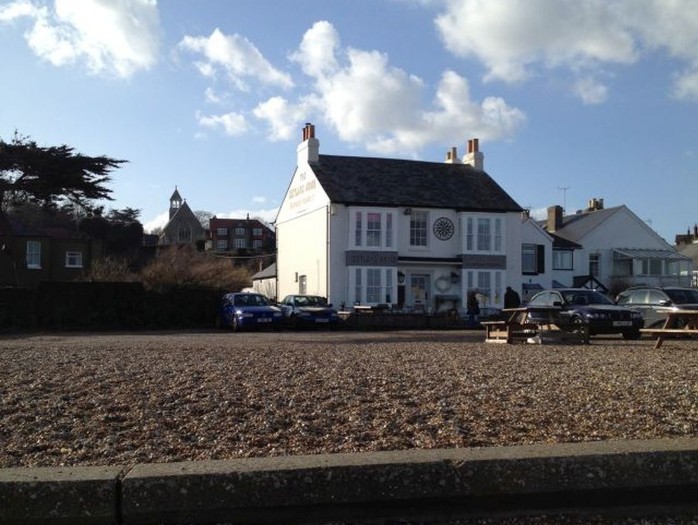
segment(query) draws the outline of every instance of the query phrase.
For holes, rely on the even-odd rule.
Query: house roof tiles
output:
[[[320,155],[318,161],[310,164],[320,184],[332,202],[357,206],[416,207],[454,209],[459,211],[520,212],[522,208],[485,172],[468,165],[380,158]]]

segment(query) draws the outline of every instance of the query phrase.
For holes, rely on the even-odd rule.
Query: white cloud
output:
[[[112,74],[122,77],[128,77],[140,70],[146,70],[154,65],[158,56],[160,32],[159,17],[155,0],[123,0],[116,2],[109,0],[55,0],[53,10],[41,7],[38,3],[25,0],[9,4],[0,8],[0,21],[10,21],[25,17],[33,20],[33,25],[24,35],[31,49],[40,57],[58,67],[83,63],[92,74]]]
[[[340,45],[340,40],[339,35],[333,25],[326,21],[315,22],[312,28],[305,33],[298,50],[290,56],[291,60],[297,62],[308,76],[320,78],[333,73],[339,68],[336,59],[336,53]]]
[[[677,75],[673,92],[676,97],[680,99],[693,100],[698,101],[698,64],[696,64],[694,69],[685,71]]]
[[[649,52],[662,52],[687,63],[686,69],[675,77],[674,94],[681,98],[698,98],[698,4],[693,0],[584,0],[448,0],[435,22],[445,47],[457,56],[480,61],[486,68],[485,80],[499,80],[511,83],[524,81],[542,70],[567,69],[577,77],[572,86],[573,92],[588,104],[598,104],[607,99],[607,88],[591,77],[603,66],[634,64]]]
[[[252,202],[253,202],[256,204],[263,204],[267,202],[267,198],[263,196],[255,196],[252,198]]]
[[[272,141],[286,140],[292,137],[298,131],[298,123],[303,121],[306,117],[306,104],[300,102],[296,104],[292,104],[284,98],[279,96],[275,96],[257,105],[253,112],[254,116],[259,119],[267,122],[270,128],[267,138]]]
[[[205,128],[214,129],[220,128],[229,136],[235,136],[243,134],[248,128],[244,115],[232,112],[227,114],[206,116],[199,114],[197,114],[198,123]]]
[[[437,89],[432,109],[425,107],[428,99],[427,87],[422,79],[390,64],[388,56],[379,52],[339,47],[340,39],[334,27],[327,22],[318,22],[305,33],[298,50],[290,56],[314,82],[312,92],[297,103],[278,97],[270,99],[255,109],[255,116],[268,122],[270,126],[270,138],[274,140],[292,137],[301,123],[317,116],[331,126],[342,140],[364,145],[369,150],[384,153],[403,153],[414,154],[427,143],[449,141],[466,134],[494,139],[513,134],[525,119],[522,111],[510,107],[501,99],[486,99],[480,103],[471,100],[466,80],[452,72],[445,73]]]
[[[213,76],[220,68],[225,72],[231,82],[240,90],[246,91],[250,89],[245,79],[253,79],[264,84],[273,85],[288,89],[294,85],[291,76],[273,67],[250,41],[238,34],[226,35],[216,28],[209,37],[201,37],[185,36],[179,44],[180,48],[203,56],[204,61],[197,61],[196,64],[201,73],[206,76]]]
[[[592,77],[585,77],[577,80],[573,87],[573,92],[587,105],[591,105],[600,104],[606,101],[608,96],[608,88]]]
[[[144,232],[149,233],[158,228],[161,228],[165,226],[169,220],[169,212],[165,212],[158,215],[152,219],[144,223],[143,224]]]

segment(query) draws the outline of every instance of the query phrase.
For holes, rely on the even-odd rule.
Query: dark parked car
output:
[[[561,308],[561,315],[569,316],[569,323],[588,323],[590,335],[605,334],[622,334],[625,339],[636,339],[640,337],[640,329],[644,326],[641,312],[627,307],[617,305],[604,295],[596,291],[582,288],[559,288],[540,292],[531,299],[527,306]]]
[[[273,328],[278,329],[282,327],[283,315],[280,309],[274,305],[266,296],[256,293],[240,292],[242,293],[228,293],[223,296],[220,304],[218,321],[220,326],[229,328],[235,331],[248,328]]]
[[[326,298],[320,296],[299,294],[299,295],[287,295],[279,304],[287,323],[294,328],[318,326],[326,326],[332,328],[336,328],[339,322],[339,317],[337,311],[328,303]]]
[[[617,296],[617,304],[638,309],[643,313],[645,325],[650,328],[660,327],[665,323],[668,312],[679,310],[698,310],[698,290],[684,287],[665,287],[637,286],[626,289]]]

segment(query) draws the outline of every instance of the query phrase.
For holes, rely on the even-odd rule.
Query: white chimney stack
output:
[[[445,163],[450,164],[460,164],[461,162],[457,154],[457,149],[456,147],[452,147],[447,153]]]
[[[468,142],[467,153],[463,160],[463,163],[470,165],[479,170],[484,170],[484,157],[483,153],[479,151],[479,141],[478,137],[473,139],[469,139]]]
[[[315,137],[315,127],[310,123],[306,123],[304,129],[303,127],[302,141],[297,148],[297,165],[300,166],[307,163],[319,161],[319,141]]]

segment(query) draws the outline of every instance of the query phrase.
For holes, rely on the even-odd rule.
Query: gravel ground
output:
[[[481,332],[409,332],[377,333],[331,332],[231,333],[223,332],[96,335],[38,335],[0,338],[0,467],[107,465],[285,455],[425,448],[492,446],[535,443],[698,436],[698,341],[670,340],[657,352],[649,339],[627,342],[619,338],[596,339],[588,346],[509,345],[485,344]]]
[[[38,335],[0,338],[0,468],[42,466],[129,465],[141,462],[165,462],[283,455],[425,448],[462,447],[690,436],[698,437],[698,341],[668,341],[656,352],[650,339],[630,342],[617,338],[595,338],[589,346],[507,345],[485,344],[480,331],[367,333],[337,332],[228,333],[84,334]],[[454,520],[447,525],[539,525],[553,523],[572,525],[697,525],[698,516],[673,512],[650,517],[596,516],[539,516]]]

